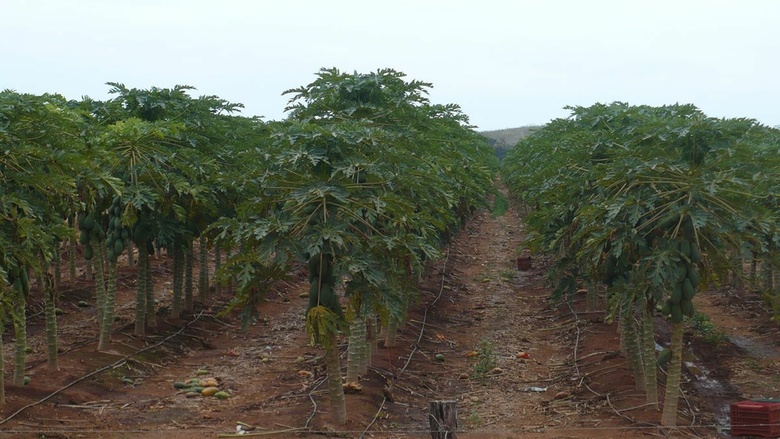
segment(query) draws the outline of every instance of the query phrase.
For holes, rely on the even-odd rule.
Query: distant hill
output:
[[[501,130],[481,131],[479,133],[487,138],[489,143],[493,146],[496,152],[496,156],[501,160],[506,155],[507,151],[513,147],[520,139],[530,134],[531,131],[541,127],[539,126],[523,126],[523,127],[500,129]]]

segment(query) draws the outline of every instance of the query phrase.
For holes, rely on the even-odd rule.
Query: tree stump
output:
[[[458,428],[457,412],[456,401],[429,401],[429,420],[432,439],[456,439],[456,432]]]

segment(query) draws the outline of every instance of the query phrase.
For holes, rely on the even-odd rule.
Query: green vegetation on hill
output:
[[[539,126],[530,125],[514,128],[509,128],[497,130],[485,131],[480,132],[480,134],[487,138],[489,143],[494,149],[497,157],[502,160],[508,151],[522,138],[530,134],[532,130],[540,128]]]

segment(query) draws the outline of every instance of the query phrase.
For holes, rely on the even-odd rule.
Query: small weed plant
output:
[[[480,344],[479,348],[477,351],[478,355],[477,356],[478,361],[474,366],[474,371],[471,377],[478,380],[485,380],[489,374],[496,366],[496,358],[493,343],[486,339],[483,339]]]
[[[697,312],[694,315],[690,320],[691,326],[696,333],[702,337],[702,339],[708,343],[715,344],[721,343],[726,338],[725,334],[716,327],[711,321],[707,315]]]

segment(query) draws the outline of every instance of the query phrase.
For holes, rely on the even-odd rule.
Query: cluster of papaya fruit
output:
[[[691,317],[695,314],[692,300],[699,285],[700,279],[696,266],[701,260],[701,255],[696,241],[692,222],[689,217],[683,224],[684,235],[676,240],[678,251],[682,257],[675,275],[675,282],[670,295],[661,310],[662,314],[666,316],[670,315],[673,323],[681,323],[684,316]]]
[[[123,226],[121,220],[123,209],[122,201],[120,197],[115,197],[109,211],[109,220],[105,244],[107,249],[107,257],[111,262],[115,262],[129,243],[130,232],[128,228]]]
[[[22,268],[17,265],[12,267],[8,269],[8,280],[9,282],[17,292],[21,292],[25,297],[29,295],[30,288],[29,281],[29,275],[26,269]]]
[[[78,217],[77,222],[80,232],[79,242],[85,246],[85,259],[90,260],[94,257],[94,248],[92,247],[92,243],[102,241],[106,236],[105,232],[99,223],[99,216],[97,219],[94,213],[89,213],[81,212]]]
[[[333,288],[337,281],[333,271],[333,256],[329,254],[321,253],[310,256],[308,263],[310,288],[309,295],[309,309],[320,305],[326,307],[340,315],[342,312],[339,300]]]

